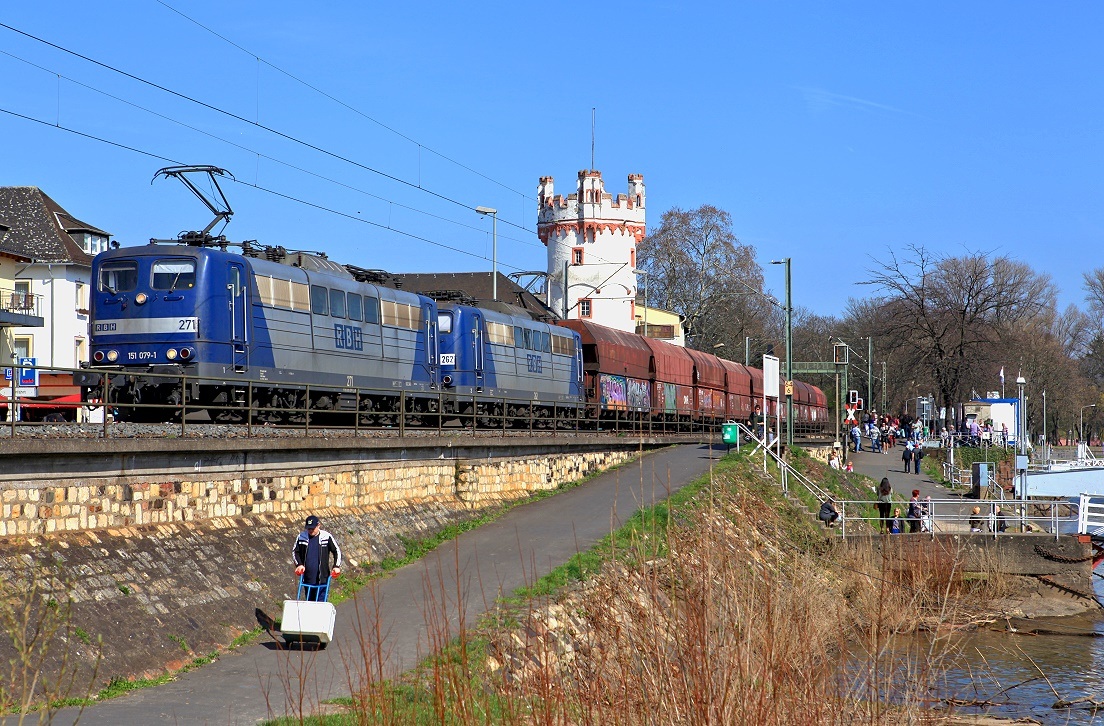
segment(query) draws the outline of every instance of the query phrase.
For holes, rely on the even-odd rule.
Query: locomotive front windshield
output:
[[[152,288],[158,290],[167,290],[172,291],[180,289],[190,289],[195,286],[196,278],[196,266],[194,260],[161,260],[153,263],[152,270]]]
[[[138,270],[136,262],[112,262],[101,265],[99,280],[99,291],[114,294],[136,290],[138,279]]]

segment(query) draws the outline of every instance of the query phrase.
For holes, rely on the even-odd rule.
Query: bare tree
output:
[[[641,244],[638,251],[638,266],[649,273],[650,298],[663,308],[682,314],[687,320],[690,345],[702,349],[713,349],[723,343],[732,358],[741,357],[745,336],[761,339],[769,335],[776,340],[780,317],[763,289],[763,273],[755,258],[754,249],[739,242],[732,229],[732,219],[728,213],[710,205],[704,205],[694,210],[671,209],[664,213],[658,226]],[[731,354],[740,348],[741,356]]]
[[[975,252],[956,257],[939,256],[920,246],[911,246],[903,257],[891,252],[889,259],[870,271],[871,278],[864,282],[879,292],[877,298],[865,302],[878,310],[876,323],[888,346],[897,354],[897,364],[912,366],[915,380],[930,381],[948,412],[969,394],[977,381],[994,380],[1003,358],[1002,336],[1012,333],[1021,324],[1054,309],[1056,293],[1048,276],[1035,273],[1029,266],[1006,257],[994,257]]]
[[[1083,274],[1084,284],[1089,310],[1098,322],[1104,317],[1104,267],[1099,267],[1090,272]]]

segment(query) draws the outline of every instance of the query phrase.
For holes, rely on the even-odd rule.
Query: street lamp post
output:
[[[497,210],[489,207],[478,206],[474,209],[479,214],[492,216],[492,297],[493,301],[497,301]]]
[[[786,326],[785,335],[786,361],[786,403],[787,425],[787,445],[792,447],[794,427],[793,417],[792,370],[792,309],[791,286],[791,258],[787,257],[780,260],[772,260],[772,264],[781,264],[785,266],[785,289],[786,293],[785,314],[785,322]]]
[[[1046,392],[1045,387],[1042,393],[1043,434],[1042,442],[1045,461],[1049,463],[1050,458],[1049,453],[1049,446],[1047,422],[1047,413]]]
[[[1020,484],[1019,499],[1026,499],[1026,473],[1027,469],[1026,462],[1026,427],[1025,393],[1026,379],[1020,374],[1016,381],[1018,389],[1018,420],[1017,443],[1017,465],[1020,475]]]
[[[1084,433],[1084,428],[1083,413],[1085,409],[1090,408],[1096,408],[1096,403],[1080,407],[1080,424],[1079,428],[1080,434],[1079,433],[1080,442],[1083,443],[1085,442]]]
[[[644,337],[650,337],[648,326],[648,279],[649,273],[643,270],[635,269],[632,272],[637,275],[644,275],[644,313],[643,317],[644,331]]]

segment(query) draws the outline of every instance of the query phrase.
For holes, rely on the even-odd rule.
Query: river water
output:
[[[940,685],[937,696],[992,701],[994,705],[981,708],[957,707],[958,713],[983,713],[1013,718],[1029,717],[1047,724],[1104,724],[1104,709],[1096,713],[1085,708],[1053,709],[1052,705],[1060,698],[1066,700],[1087,697],[1104,704],[1104,636],[1104,610],[1091,615],[1067,618],[1012,621],[1013,626],[1050,631],[1045,634],[1032,635],[982,630],[966,635],[961,642],[962,660],[945,671],[945,680]],[[1097,596],[1104,596],[1103,581],[1097,580]],[[1095,633],[1097,637],[1085,637]]]

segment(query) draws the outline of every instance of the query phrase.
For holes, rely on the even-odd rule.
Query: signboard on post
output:
[[[779,360],[776,356],[764,355],[763,360],[763,377],[764,396],[768,398],[773,398],[777,399],[779,396]]]
[[[18,385],[26,387],[37,387],[39,383],[38,369],[32,367],[36,365],[36,359],[32,357],[19,358],[20,369],[19,374]]]

